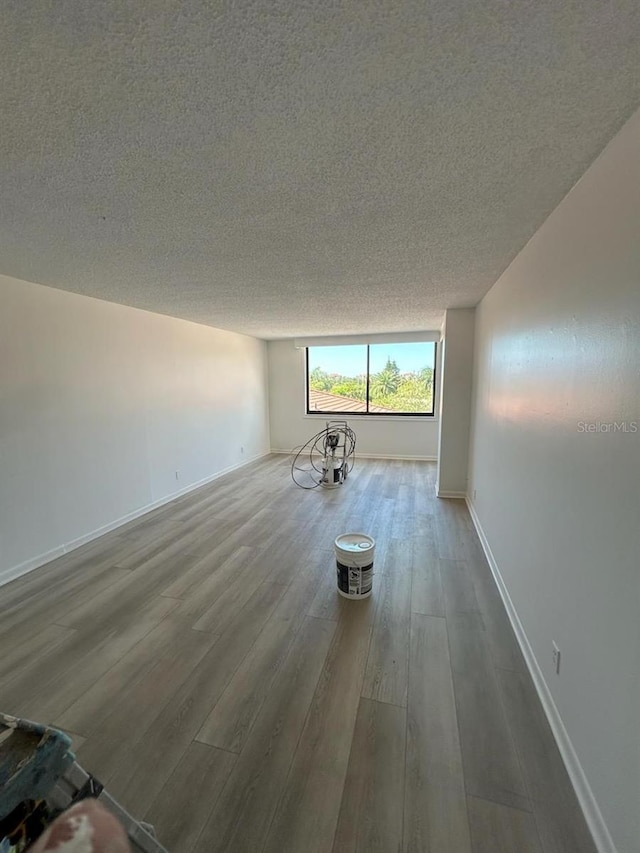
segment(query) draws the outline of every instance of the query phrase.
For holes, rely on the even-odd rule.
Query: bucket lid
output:
[[[355,553],[361,553],[375,547],[375,540],[369,535],[361,533],[348,533],[338,536],[335,540],[335,546],[343,551]]]

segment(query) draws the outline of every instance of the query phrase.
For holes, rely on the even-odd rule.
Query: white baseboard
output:
[[[208,484],[225,475],[250,464],[268,455],[269,450],[240,463],[230,466],[148,504],[138,508],[113,521],[99,527],[83,535],[14,566],[0,572],[0,586],[10,582],[34,570],[59,557],[64,555],[133,520],[176,499],[181,496]]]
[[[365,458],[385,460],[423,461],[426,462],[437,462],[437,456],[423,455],[409,455],[387,454],[378,454],[362,452],[356,452],[356,458]]]
[[[452,491],[436,489],[436,496],[439,498],[445,498],[466,499],[466,493],[461,491]]]
[[[599,853],[618,853],[589,783],[542,672],[501,574],[473,504],[467,494],[466,502],[477,533],[509,618],[559,749],[594,841]]]
[[[356,452],[355,456],[357,461],[358,458],[365,458],[387,460],[422,461],[437,462],[437,456],[407,455],[381,454],[377,454],[365,452]],[[292,455],[292,450],[275,449],[271,449],[271,454],[279,454]]]
[[[35,569],[65,554],[66,550],[64,545],[61,545],[12,567],[10,567],[0,572],[0,586],[10,582]]]

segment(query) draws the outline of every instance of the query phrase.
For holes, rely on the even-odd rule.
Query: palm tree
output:
[[[397,391],[399,383],[399,370],[397,373],[390,369],[389,360],[384,370],[372,377],[371,388],[371,394],[377,396],[390,396]]]
[[[429,367],[425,367],[420,370],[418,375],[420,381],[424,388],[428,393],[433,391],[433,368]]]

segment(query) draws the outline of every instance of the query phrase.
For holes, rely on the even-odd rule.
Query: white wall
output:
[[[287,451],[306,442],[326,424],[327,416],[305,415],[305,349],[296,349],[292,340],[268,342],[270,430],[272,451]],[[356,433],[357,439],[356,453],[373,456],[435,459],[437,454],[437,419],[405,418],[375,418],[364,416],[348,416],[349,423]]]
[[[640,852],[640,281],[640,115],[636,113],[484,298],[477,311],[475,396],[471,441],[470,490],[477,489],[475,510],[546,683],[618,852]],[[552,666],[552,640],[562,651],[561,673],[556,675]],[[626,422],[629,432],[610,432],[602,424]],[[586,802],[597,830],[598,814],[586,791]],[[609,849],[603,827],[601,849]],[[587,421],[596,432],[584,431]]]
[[[455,497],[464,496],[467,490],[468,454],[470,428],[474,346],[475,308],[447,309],[443,329],[442,360],[442,379],[441,383],[437,494],[442,497]]]
[[[266,381],[266,345],[256,339],[0,276],[0,583],[62,552],[65,547],[219,472],[269,451]]]

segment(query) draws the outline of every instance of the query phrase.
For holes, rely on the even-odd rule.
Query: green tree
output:
[[[328,374],[319,367],[316,367],[311,371],[309,379],[311,388],[320,391],[329,391],[332,385],[332,381]]]
[[[384,369],[380,372],[372,376],[370,384],[372,397],[387,397],[396,393],[401,379],[399,369],[395,360],[388,358]]]
[[[423,385],[424,389],[431,394],[433,390],[433,368],[429,367],[425,367],[420,370],[418,376],[419,380]]]
[[[418,373],[408,373],[400,376],[396,390],[388,393],[381,393],[384,389],[380,383],[371,395],[371,402],[382,407],[401,412],[409,412],[422,413],[432,410],[432,389],[425,387],[424,379],[420,377]]]
[[[363,379],[343,377],[340,377],[339,381],[332,387],[332,393],[341,396],[353,399],[364,400],[365,396],[365,383]]]

